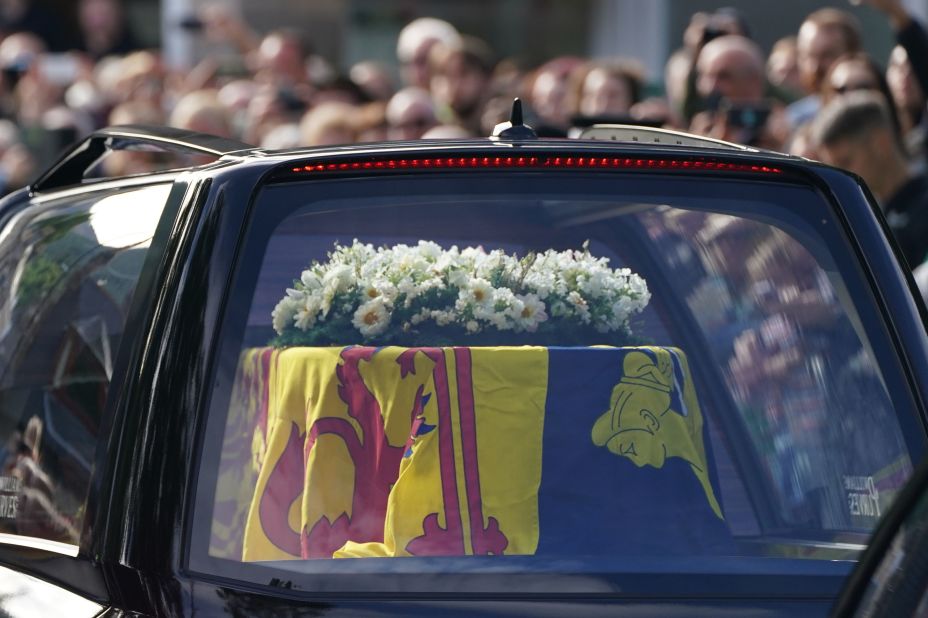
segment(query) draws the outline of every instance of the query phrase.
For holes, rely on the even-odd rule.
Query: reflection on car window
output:
[[[26,618],[45,615],[67,615],[77,618],[98,616],[104,607],[60,587],[11,569],[0,567],[0,615],[11,618]]]
[[[928,547],[928,495],[923,493],[896,532],[890,545],[881,559],[868,584],[855,616],[924,616],[928,610],[928,564],[925,560],[925,552]]]
[[[0,531],[72,544],[78,542],[99,424],[128,307],[153,232],[166,200],[170,184],[30,206],[8,222],[0,239],[0,389]]]
[[[813,525],[826,529],[869,529],[889,504],[880,491],[894,493],[901,478],[912,472],[899,431],[887,430],[891,406],[875,360],[856,333],[852,317],[841,305],[830,277],[801,242],[775,227],[728,215],[668,210],[652,213],[652,226],[665,231],[658,241],[668,247],[664,255],[683,255],[684,260],[670,262],[686,295],[686,301],[706,335],[712,353],[723,371],[730,390],[778,494],[779,515],[787,525]],[[839,415],[838,410],[850,410],[852,414]]]
[[[574,570],[608,571],[619,557],[698,556],[852,558],[911,471],[911,453],[902,436],[899,414],[860,313],[866,301],[835,259],[836,237],[770,203],[587,195],[562,199],[501,195],[334,199],[306,205],[305,194],[268,191],[263,205],[279,214],[256,226],[247,252],[255,266],[235,285],[233,307],[240,307],[226,342],[239,361],[218,383],[211,413],[224,431],[213,458],[205,457],[200,489],[212,568],[243,577],[252,562],[309,573],[351,570],[356,558],[528,556],[569,559]],[[785,198],[828,214],[814,195],[797,190]],[[508,568],[564,568],[539,559]],[[375,572],[400,568],[368,561]],[[764,218],[733,214],[764,211]]]

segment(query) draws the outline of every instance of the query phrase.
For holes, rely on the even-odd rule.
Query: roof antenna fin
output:
[[[508,140],[526,140],[537,139],[538,137],[534,130],[530,126],[523,124],[523,113],[522,102],[518,97],[514,99],[510,119],[509,121],[497,124],[494,128],[492,138]]]

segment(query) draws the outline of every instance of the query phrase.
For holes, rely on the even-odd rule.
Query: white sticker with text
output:
[[[881,515],[879,500],[879,492],[876,487],[872,476],[844,476],[844,488],[847,493],[848,507],[851,515],[856,516],[876,518]]]
[[[20,493],[21,481],[19,478],[15,477],[0,476],[0,492],[7,493]]]
[[[18,515],[19,499],[19,495],[4,495],[7,494],[19,494],[21,487],[21,479],[14,477],[0,476],[0,519],[16,519]]]

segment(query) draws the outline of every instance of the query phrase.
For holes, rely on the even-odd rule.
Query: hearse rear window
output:
[[[719,559],[746,569],[770,559],[788,571],[800,562],[844,572],[837,560],[854,558],[908,476],[924,444],[907,430],[914,421],[893,351],[871,342],[885,340],[873,303],[826,203],[813,190],[773,183],[612,180],[601,177],[568,183],[555,179],[514,182],[499,175],[467,181],[459,179],[336,181],[267,187],[260,195],[231,293],[200,473],[191,562],[195,569],[266,583],[269,573],[298,587],[317,586],[328,574],[375,573],[393,576],[364,584],[389,590],[430,589],[415,573],[612,573],[637,569],[648,560]],[[333,589],[353,586],[340,578]]]

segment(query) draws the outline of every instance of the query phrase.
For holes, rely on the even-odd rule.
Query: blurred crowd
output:
[[[418,18],[404,27],[397,38],[396,58],[365,60],[342,71],[307,46],[298,28],[257,33],[234,11],[219,3],[206,6],[182,24],[219,53],[182,72],[168,70],[159,50],[141,49],[129,26],[120,0],[79,0],[77,29],[36,8],[31,0],[0,0],[0,187],[4,193],[24,185],[69,143],[103,125],[164,124],[230,137],[270,149],[388,139],[448,138],[490,135],[495,125],[507,119],[515,95],[527,101],[528,121],[541,136],[566,136],[596,122],[619,122],[686,130],[715,138],[797,154],[849,168],[863,177],[884,209],[911,265],[923,263],[928,247],[928,212],[915,217],[913,209],[928,209],[926,151],[928,72],[928,35],[899,0],[860,0],[885,14],[898,39],[885,69],[863,49],[860,24],[852,14],[839,8],[824,8],[809,14],[798,29],[777,41],[768,54],[752,39],[752,27],[736,9],[694,14],[662,76],[648,76],[635,58],[593,59],[565,55],[528,68],[513,58],[499,58],[486,42],[458,31],[452,24],[435,18]],[[127,154],[108,163],[113,175],[145,171],[151,159]],[[660,96],[649,95],[660,84]]]

